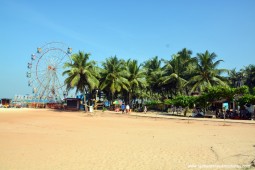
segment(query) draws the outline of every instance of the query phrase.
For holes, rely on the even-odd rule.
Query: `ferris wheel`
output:
[[[65,90],[64,83],[65,77],[61,74],[65,71],[63,67],[65,62],[71,62],[70,57],[71,52],[72,54],[72,49],[63,43],[57,42],[50,42],[38,48],[36,54],[31,54],[31,60],[29,61],[27,66],[28,70],[27,72],[28,84],[32,89],[33,96],[37,99],[45,100],[57,102],[61,100],[67,93]]]

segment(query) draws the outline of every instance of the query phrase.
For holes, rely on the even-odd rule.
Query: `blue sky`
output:
[[[231,69],[235,68],[239,69],[250,64],[255,64],[254,60],[255,44],[255,0],[160,0],[130,0],[126,1],[110,0],[106,1],[102,0],[93,1],[81,0],[75,0],[71,1],[59,0],[54,1],[48,0],[41,1],[21,0],[0,0],[0,18],[1,22],[0,33],[1,41],[0,59],[1,63],[0,68],[1,82],[0,87],[0,98],[5,97],[13,98],[15,94],[29,94],[33,91],[27,85],[27,80],[26,76],[27,68],[27,63],[30,59],[30,55],[36,52],[36,48],[41,46],[48,42],[55,41],[64,42],[73,48],[73,52],[83,51],[91,53],[91,59],[101,62],[107,58],[116,55],[120,58],[127,59],[136,59],[141,63],[155,56],[166,59],[171,59],[171,55],[176,53],[183,48],[187,48],[193,51],[193,56],[206,50],[217,53],[218,59],[225,60],[219,67]]]

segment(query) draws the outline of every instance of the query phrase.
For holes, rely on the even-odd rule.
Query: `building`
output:
[[[0,98],[0,103],[2,107],[6,107],[4,108],[10,107],[11,101],[11,99],[7,98],[2,98],[1,100]]]
[[[70,110],[79,110],[80,108],[80,101],[82,101],[78,98],[67,98],[65,99],[64,99],[66,103],[65,108],[65,109]]]

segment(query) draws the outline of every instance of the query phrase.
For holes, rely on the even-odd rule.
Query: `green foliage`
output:
[[[126,90],[128,91],[129,87],[129,82],[127,78],[127,75],[129,75],[126,68],[125,61],[117,58],[117,56],[113,56],[115,57],[111,57],[104,62],[102,64],[103,68],[101,71],[100,89],[103,90],[105,90],[111,93],[112,101],[116,92],[117,93]]]
[[[228,99],[233,97],[235,90],[234,88],[231,88],[227,86],[215,86],[213,87],[209,87],[207,91],[206,91],[204,95],[206,95],[207,101],[214,101],[222,99]]]
[[[65,63],[64,64],[64,68],[68,69],[69,70],[65,70],[62,74],[68,76],[65,80],[65,82],[67,90],[73,89],[76,88],[76,93],[80,92],[82,93],[90,91],[98,87],[99,83],[98,78],[99,78],[99,74],[96,70],[96,62],[92,60],[93,61],[89,61],[90,54],[79,51],[78,53],[72,55],[71,58],[72,61]]]
[[[238,94],[249,94],[249,87],[247,86],[243,86],[236,88],[236,89],[235,93]]]
[[[145,89],[147,85],[147,82],[145,78],[146,76],[145,70],[143,68],[142,70],[141,63],[139,66],[137,60],[130,60],[130,59],[126,62],[127,66],[127,70],[128,74],[127,78],[129,83],[128,96],[128,103],[131,103],[131,99],[136,97],[134,96],[137,95],[137,90],[141,89]]]
[[[176,106],[180,106],[185,107],[190,106],[193,102],[193,97],[191,96],[176,96],[178,97],[174,98],[174,100],[173,100]]]
[[[203,94],[203,95],[197,97],[197,99],[195,101],[196,106],[198,106],[205,112],[206,109],[209,105],[210,107],[210,102],[208,102],[210,98],[208,97],[211,97],[207,94]]]
[[[146,102],[145,103],[145,104],[149,109],[162,110],[163,106],[163,102],[162,102],[158,100],[151,100]]]
[[[240,106],[247,104],[245,103],[252,104],[254,105],[255,103],[255,96],[250,94],[245,94],[245,95],[238,99],[239,105],[242,105]]]
[[[145,102],[145,105],[150,106],[159,105],[157,104],[162,104],[164,103],[158,100],[152,100],[150,101]]]
[[[191,96],[180,95],[173,99],[166,99],[164,102],[164,104],[168,105],[172,105],[186,107],[193,107],[193,106],[195,103],[197,99],[197,97]]]
[[[204,100],[211,102],[223,99],[225,99],[229,101],[233,100],[233,98],[237,95],[241,95],[250,93],[249,92],[249,88],[246,86],[239,87],[237,88],[233,88],[226,86],[215,86],[213,87],[209,87],[202,95]]]
[[[148,84],[148,86],[147,90],[152,93],[150,94],[156,95],[154,94],[159,94],[161,89],[159,77],[162,77],[163,73],[162,66],[161,68],[162,63],[160,59],[156,56],[155,57],[149,60],[144,62],[143,67],[145,71],[146,76],[145,77]]]
[[[164,102],[165,105],[174,105],[174,103],[172,99],[165,99]]]
[[[96,62],[88,60],[91,54],[80,52],[71,56],[72,61],[64,65],[65,70],[63,74],[67,76],[65,82],[67,90],[76,89],[76,92],[89,93],[95,89],[103,90],[108,100],[112,100],[118,97],[126,101],[139,99],[143,101],[146,99],[152,100],[145,103],[150,107],[159,108],[164,105],[173,105],[185,107],[189,106],[191,108],[195,104],[205,108],[212,102],[224,99],[231,101],[240,99],[240,103],[249,103],[254,101],[252,95],[246,95],[250,92],[255,96],[255,66],[251,65],[247,67],[239,72],[233,70],[229,76],[228,80],[232,86],[230,87],[226,84],[226,78],[220,75],[229,70],[223,69],[219,69],[218,67],[222,60],[216,60],[217,56],[215,53],[210,53],[207,51],[204,53],[198,53],[196,57],[192,57],[192,52],[185,48],[172,56],[170,60],[162,60],[158,56],[146,61],[142,64],[138,64],[137,60],[126,60],[121,59],[116,56],[108,58],[102,63],[102,68],[97,67]],[[200,96],[196,97],[182,95],[184,94],[189,95],[193,91],[199,92]],[[166,98],[172,98],[163,101],[159,101]],[[248,86],[238,87],[243,84]],[[237,87],[239,88],[231,88],[232,87]]]
[[[225,69],[217,69],[218,65],[224,60],[220,60],[214,61],[216,59],[217,55],[214,53],[210,53],[207,51],[204,53],[198,53],[196,58],[195,69],[191,72],[193,72],[192,77],[191,77],[186,85],[188,85],[192,86],[191,91],[203,91],[210,87],[218,85],[227,86],[227,80],[223,77],[220,75],[223,73],[229,71]]]
[[[106,111],[107,109],[104,107],[103,106],[102,112]]]
[[[252,91],[252,90],[255,86],[255,65],[251,64],[247,66],[242,70],[244,74],[244,84],[248,86],[250,90],[251,93]]]

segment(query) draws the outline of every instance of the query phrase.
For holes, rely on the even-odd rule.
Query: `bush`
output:
[[[103,107],[102,112],[106,111],[107,110],[106,107]]]
[[[166,99],[164,102],[164,104],[168,105],[172,105],[186,107],[193,107],[194,104],[197,98],[198,97],[192,96],[187,96],[184,95],[180,96],[175,97],[177,98],[171,99]]]
[[[162,110],[163,108],[163,102],[162,102],[158,100],[153,100],[145,102],[145,104],[148,108],[149,109]]]
[[[245,105],[246,103],[250,104],[253,104],[254,106],[255,102],[255,96],[254,96],[250,94],[245,94],[245,95],[238,99],[237,101],[238,101],[240,106]]]

